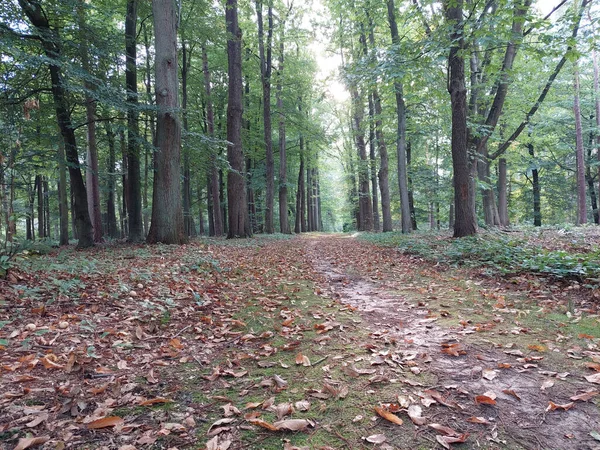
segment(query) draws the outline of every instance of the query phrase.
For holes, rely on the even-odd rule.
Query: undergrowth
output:
[[[496,232],[490,232],[468,237],[453,239],[446,234],[429,232],[425,233],[416,233],[405,235],[400,233],[362,234],[360,238],[379,245],[394,246],[404,253],[418,256],[430,261],[456,267],[460,266],[473,268],[482,267],[496,274],[508,275],[527,272],[543,274],[558,278],[573,278],[592,285],[600,284],[600,250],[597,246],[590,251],[582,251],[566,248],[553,249],[545,248],[531,234],[521,234],[517,236]]]

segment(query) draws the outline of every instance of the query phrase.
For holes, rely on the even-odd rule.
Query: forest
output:
[[[600,74],[596,38],[600,9],[590,0],[4,0],[0,5],[0,443],[2,449],[334,449],[379,448],[592,449],[600,445]]]

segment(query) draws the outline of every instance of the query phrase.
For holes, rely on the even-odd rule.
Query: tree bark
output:
[[[412,229],[411,222],[408,191],[407,180],[406,145],[406,108],[403,96],[403,87],[402,83],[399,79],[395,79],[394,84],[397,112],[397,152],[398,176],[399,190],[401,202],[401,227],[402,233],[410,233]],[[394,0],[387,0],[387,5],[388,19],[393,45],[399,45],[400,41],[396,19]]]
[[[69,244],[69,228],[68,205],[68,201],[66,179],[66,165],[64,144],[61,139],[58,146],[58,162],[59,178],[58,191],[59,213],[60,222],[59,245],[64,246]]]
[[[191,180],[190,151],[189,146],[184,145],[183,150],[183,180],[182,195],[184,223],[184,229],[187,236],[190,237],[194,235],[193,217],[191,213]],[[189,130],[188,109],[188,76],[191,65],[192,51],[188,48],[186,40],[182,32],[181,39],[182,66],[181,69],[183,129],[186,136]]]
[[[541,204],[541,193],[539,179],[539,172],[536,166],[532,170],[532,181],[531,179],[533,194],[533,208],[534,226],[538,227],[542,225]],[[535,157],[534,145],[531,142],[527,144],[528,152],[532,159],[532,161]]]
[[[448,57],[449,71],[448,90],[451,96],[452,126],[451,148],[452,152],[455,210],[454,237],[462,237],[477,234],[476,220],[471,201],[472,190],[470,188],[471,181],[468,154],[467,129],[467,107],[463,50],[464,52],[463,19],[463,0],[445,0],[444,4],[446,19],[451,27],[450,37],[452,44]]]
[[[594,75],[594,79],[593,83],[594,89],[595,114],[596,130],[596,159],[600,162],[600,73],[597,55],[594,47],[592,53]],[[600,164],[598,166],[598,171],[597,175],[598,179],[598,192],[600,196]],[[600,225],[600,218],[595,222]],[[596,211],[596,215],[598,216],[598,211]]]
[[[47,17],[39,2],[35,0],[19,0],[19,4],[35,28],[39,31],[42,46],[46,55],[50,60],[49,64],[52,86],[52,92],[56,110],[57,120],[65,145],[66,158],[69,168],[70,181],[73,200],[74,217],[79,241],[77,247],[82,248],[94,246],[93,230],[88,211],[87,197],[79,162],[75,134],[71,121],[70,112],[67,102],[60,62],[61,42],[57,32],[50,27]]]
[[[353,112],[352,111],[353,119],[352,123],[355,143],[358,151],[359,161],[359,199],[358,197],[360,220],[358,226],[359,231],[373,231],[373,211],[372,207],[369,183],[369,163],[367,155],[363,129],[364,107],[362,98],[354,81],[350,86],[350,91],[352,100]]]
[[[241,48],[242,32],[238,25],[237,0],[227,0],[226,7],[226,25],[228,36],[227,45],[229,82],[228,83],[227,128],[227,139],[228,143],[227,155],[231,170],[228,171],[227,180],[228,218],[228,238],[243,237],[250,237],[252,233],[248,221],[246,190],[244,172],[244,156],[242,150],[242,141],[241,137],[243,108],[242,103],[242,63]]]
[[[208,57],[206,47],[202,46],[202,51],[204,83],[206,98],[206,103],[207,129],[209,137],[214,137],[214,114],[212,98],[211,77],[208,64]],[[212,151],[212,160],[210,163],[210,176],[209,181],[211,185],[212,205],[220,205],[221,201],[219,194],[219,179],[217,163],[217,155],[215,151]],[[213,209],[212,217],[213,219],[213,235],[219,236],[223,236],[223,220],[220,207],[218,206]]]
[[[409,206],[411,221],[412,230],[418,230],[417,225],[415,208],[414,201],[414,194],[412,178],[410,175],[411,171],[412,155],[412,145],[410,139],[406,145],[407,169],[407,182],[409,202]]]
[[[274,200],[274,162],[272,144],[271,105],[271,84],[272,62],[272,41],[273,25],[272,0],[268,1],[268,23],[266,51],[265,56],[265,50],[262,9],[262,0],[256,0],[256,7],[258,26],[258,37],[261,78],[263,90],[263,113],[264,135],[266,158],[266,177],[265,222],[265,232],[270,234],[274,232],[273,216]]]
[[[500,225],[504,227],[508,227],[509,225],[508,204],[507,191],[507,163],[505,158],[501,158],[499,162],[498,192],[499,212]]]
[[[278,125],[279,131],[279,206],[280,232],[287,235],[291,232],[288,217],[288,206],[287,167],[286,142],[285,115],[283,108],[283,81],[284,59],[284,33],[285,21],[279,24],[282,28],[280,39],[279,52],[279,61],[277,85],[277,106],[279,117]]]
[[[577,192],[577,225],[582,225],[587,223],[586,184],[585,177],[585,167],[582,125],[580,103],[580,85],[578,61],[574,61],[574,95],[573,108],[575,119],[576,155],[576,170]]]
[[[369,126],[369,166],[372,196],[373,224],[373,230],[378,233],[381,229],[379,210],[378,188],[377,177],[377,163],[375,149],[375,117],[372,90],[368,98]]]
[[[96,135],[96,101],[92,96],[92,92],[95,91],[95,86],[88,80],[92,75],[91,65],[89,59],[87,34],[90,32],[86,29],[85,18],[84,3],[80,0],[77,4],[77,12],[80,40],[80,54],[82,67],[88,78],[84,83],[85,91],[85,103],[87,127],[87,150],[86,185],[87,191],[88,211],[93,228],[94,242],[102,242],[103,236],[103,229],[100,199],[98,153]]]
[[[381,100],[378,91],[375,87],[373,93],[375,112],[376,117],[375,126],[376,137],[378,146],[380,161],[380,166],[378,174],[379,186],[381,197],[382,223],[382,231],[385,232],[393,231],[391,211],[391,202],[389,186],[389,158],[383,132]]]
[[[180,190],[180,170],[181,124],[176,112],[179,106],[178,93],[177,34],[177,17],[175,3],[171,0],[153,0],[154,30],[161,30],[156,33],[155,44],[156,62],[155,60],[157,103],[158,112],[157,123],[157,139],[156,170],[154,176],[153,203],[151,224],[147,240],[148,243],[182,244],[188,242],[184,229]]]
[[[115,134],[110,123],[105,121],[105,127],[109,151],[107,163],[107,195],[106,214],[107,234],[112,238],[118,238],[118,231],[116,215],[115,195],[116,183],[115,170],[116,172],[116,159]]]
[[[129,187],[128,192],[128,242],[141,242],[144,238],[144,234],[142,214],[141,181],[138,115],[137,62],[137,15],[138,0],[127,0],[127,12],[125,24],[126,69],[125,73],[128,109],[127,112],[127,166]]]

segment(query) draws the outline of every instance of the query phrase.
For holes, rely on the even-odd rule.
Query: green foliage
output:
[[[437,263],[473,268],[483,267],[489,274],[507,275],[528,272],[537,273],[558,278],[572,278],[595,284],[600,283],[600,249],[588,252],[544,248],[530,236],[516,237],[498,232],[490,232],[480,235],[451,240],[446,234],[419,233],[404,235],[397,233],[375,234],[363,234],[360,238],[383,245],[398,247],[401,252],[418,256]]]

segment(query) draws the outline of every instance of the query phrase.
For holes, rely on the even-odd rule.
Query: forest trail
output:
[[[486,294],[486,286],[480,281],[465,279],[458,283],[460,275],[469,276],[466,271],[461,274],[431,267],[422,261],[402,255],[394,249],[380,248],[346,237],[320,236],[309,241],[308,253],[317,271],[325,275],[327,285],[335,298],[356,308],[373,337],[379,335],[390,351],[399,351],[404,360],[412,361],[411,372],[419,374],[426,372],[434,381],[416,385],[419,389],[409,388],[415,396],[423,398],[422,392],[432,389],[441,394],[449,407],[460,405],[443,423],[463,431],[465,419],[478,416],[488,427],[487,433],[479,433],[478,447],[495,443],[542,449],[599,449],[600,443],[590,433],[597,432],[600,415],[598,405],[586,402],[573,402],[570,398],[585,392],[598,391],[582,377],[588,373],[577,371],[572,361],[580,359],[581,348],[567,350],[556,348],[552,354],[545,356],[547,349],[536,342],[554,340],[552,334],[557,332],[558,342],[569,339],[555,330],[524,328],[519,322],[520,315],[532,313],[506,307],[504,300],[487,311],[469,306],[460,307],[463,302]],[[488,324],[477,324],[469,319],[469,309],[477,316],[489,314]],[[461,321],[457,326],[440,325],[438,319],[452,317]],[[487,397],[477,406],[472,399],[479,395],[494,398],[495,405],[486,405]],[[531,342],[524,349],[510,340],[515,335],[525,336],[524,343]],[[432,415],[447,414],[439,410],[439,400],[437,410]],[[504,324],[505,330],[497,329],[494,324]],[[497,291],[491,298],[503,298]]]
[[[42,448],[145,449],[282,449],[286,450],[478,448],[493,449],[596,449],[600,440],[598,397],[600,362],[598,339],[581,332],[583,321],[562,316],[563,326],[555,328],[545,287],[524,291],[499,279],[485,279],[475,273],[440,266],[346,235],[309,234],[293,237],[277,235],[245,240],[202,239],[185,246],[109,246],[78,252],[66,248],[47,255],[25,255],[0,287],[0,447],[26,449],[36,441]]]

